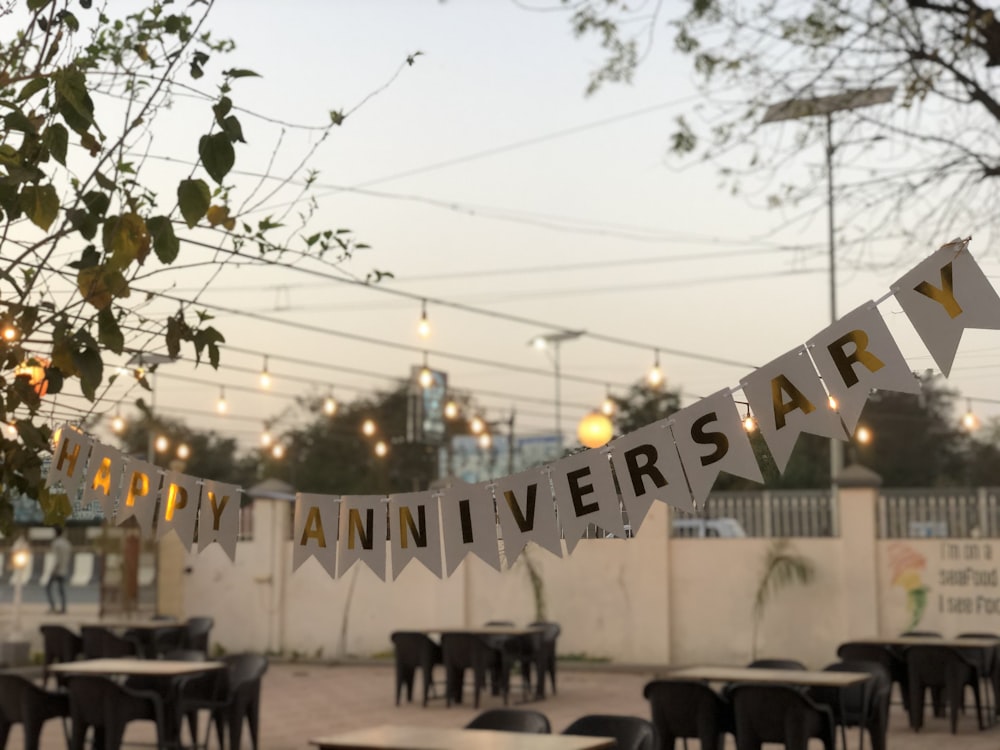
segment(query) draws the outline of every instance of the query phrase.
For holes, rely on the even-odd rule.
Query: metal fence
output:
[[[917,538],[921,537],[956,538],[1000,538],[1000,487],[972,488],[888,489],[880,491],[877,508],[878,538]]]
[[[700,512],[693,514],[677,511],[673,513],[672,535],[684,537],[695,536],[802,537],[831,537],[837,534],[836,517],[829,490],[766,490],[764,491],[720,492],[711,494]]]

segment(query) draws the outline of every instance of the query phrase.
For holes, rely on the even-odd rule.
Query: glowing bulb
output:
[[[859,444],[865,445],[871,442],[873,436],[871,430],[864,426],[859,426],[855,434],[855,438]]]
[[[260,387],[265,390],[270,388],[271,384],[271,377],[267,371],[262,371],[259,378]]]
[[[830,409],[835,411],[839,408],[839,404],[836,398],[832,395],[828,397],[828,404]]]
[[[140,367],[135,368],[134,373],[133,373],[136,380],[141,380],[145,377],[146,373],[146,369],[140,366]]]
[[[8,422],[4,427],[4,434],[7,439],[12,441],[18,439],[19,433],[15,422]]]
[[[328,396],[324,401],[323,406],[323,410],[326,415],[332,416],[336,413],[337,409],[337,402],[332,396]]]
[[[453,401],[448,401],[444,407],[444,415],[446,419],[452,420],[458,417],[459,412],[459,408],[457,404]]]
[[[613,436],[613,425],[607,415],[598,411],[592,411],[581,419],[577,427],[577,436],[581,444],[589,448],[598,448],[606,444]]]
[[[616,405],[614,401],[610,396],[606,396],[601,406],[601,412],[606,416],[610,417],[615,413],[616,409]]]
[[[113,418],[111,424],[111,428],[114,433],[120,434],[124,431],[125,427],[125,421],[123,417],[117,414]]]
[[[477,435],[484,432],[486,425],[480,417],[474,416],[470,422],[469,426],[472,433]]]
[[[155,450],[160,453],[167,451],[169,447],[169,441],[166,437],[161,435],[156,438],[155,443]]]
[[[962,422],[964,428],[969,431],[976,431],[980,426],[980,421],[977,415],[970,410],[965,413],[963,417]]]
[[[370,437],[374,435],[376,431],[376,425],[374,421],[370,418],[363,421],[361,430],[364,435]]]
[[[6,325],[3,329],[2,335],[4,340],[10,342],[15,341],[18,337],[18,330],[14,326],[10,325]]]
[[[220,388],[220,394],[218,399],[216,403],[216,411],[220,414],[226,414],[228,411],[228,404],[225,397],[224,388]]]
[[[755,418],[751,415],[748,414],[743,421],[743,425],[744,429],[747,433],[753,433],[757,428],[757,424]]]
[[[388,445],[382,440],[380,440],[375,443],[374,449],[375,455],[381,458],[386,456],[388,452]]]
[[[545,338],[541,336],[538,336],[533,339],[531,343],[534,348],[539,350],[543,350],[547,348],[548,343]]]
[[[431,331],[429,322],[426,311],[426,307],[425,304],[422,308],[421,315],[417,328],[418,334],[421,338],[428,338]]]
[[[187,460],[190,456],[190,449],[188,445],[182,442],[178,447],[176,452],[177,458],[183,460]]]
[[[271,450],[271,454],[274,459],[279,460],[283,459],[285,455],[285,448],[281,443],[277,443],[273,445]]]
[[[482,432],[478,438],[478,443],[479,447],[485,450],[491,447],[492,443],[492,439],[491,435],[487,432]]]
[[[260,438],[260,443],[262,447],[266,448],[272,445],[273,439],[271,434],[267,429],[261,433]]]
[[[418,377],[418,381],[421,387],[426,389],[433,385],[433,375],[429,368],[425,366],[421,370]]]
[[[12,553],[11,562],[12,565],[15,569],[22,570],[28,565],[30,558],[29,550],[21,548],[22,549],[17,549]]]
[[[654,364],[647,374],[647,381],[650,386],[655,387],[660,387],[664,382],[664,376],[659,364]]]

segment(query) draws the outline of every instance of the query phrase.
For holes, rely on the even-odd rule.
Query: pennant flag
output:
[[[336,578],[337,546],[340,501],[336,496],[323,494],[297,493],[294,510],[292,572],[296,571],[310,557],[317,559],[331,578]]]
[[[898,280],[890,289],[944,375],[948,377],[963,331],[967,328],[1000,329],[1000,298],[967,249],[967,240],[956,240],[945,245]]]
[[[85,475],[87,463],[93,441],[87,435],[68,424],[64,424],[59,430],[59,440],[51,461],[47,478],[47,485],[51,487],[56,484],[61,484],[65,493],[71,497],[75,495]]]
[[[620,538],[625,538],[625,531],[619,502],[608,456],[602,450],[587,450],[557,461],[549,470],[554,488],[558,519],[564,533],[567,549],[571,553],[589,525],[593,523]]]
[[[124,480],[120,494],[115,522],[119,526],[129,518],[135,517],[143,536],[151,535],[153,531],[153,524],[156,513],[156,504],[161,477],[161,470],[151,463],[132,457],[126,457],[124,469]]]
[[[440,493],[439,501],[446,565],[446,575],[450,576],[470,552],[498,571],[501,571],[497,534],[497,517],[491,490],[486,483],[472,484],[457,482]]]
[[[668,419],[696,506],[700,506],[707,497],[716,478],[721,470],[761,483],[763,479],[737,407],[729,390],[723,389],[676,413]]]
[[[235,562],[236,545],[238,540],[241,497],[241,489],[237,485],[205,480],[202,485],[198,522],[198,548],[200,553],[213,542],[217,542],[230,559]]]
[[[920,394],[920,383],[911,371],[874,302],[869,301],[846,315],[807,341],[807,347],[829,393],[837,401],[837,409],[849,433],[853,435],[871,390],[875,389]]]
[[[612,462],[633,535],[637,534],[654,500],[666,503],[683,511],[694,513],[695,509],[671,431],[667,425],[668,420],[664,419],[617,438],[610,443]]]
[[[753,372],[741,381],[741,385],[757,420],[758,425],[780,472],[784,471],[798,437],[803,432],[847,441],[848,437],[837,413],[829,407],[828,397],[810,358],[806,354],[806,347],[798,347]]]
[[[535,542],[557,556],[562,556],[559,528],[552,496],[550,479],[546,471],[537,468],[497,480],[494,489],[498,517],[502,532],[504,552],[508,567],[512,566],[529,541]]]
[[[105,519],[110,522],[114,516],[124,465],[123,455],[117,450],[93,441],[85,478],[85,483],[81,500],[84,505],[97,501],[101,504]]]
[[[386,569],[387,504],[385,496],[356,496],[346,495],[341,497],[339,524],[338,564],[339,575],[343,576],[356,560],[361,560],[384,581]]]
[[[442,554],[438,499],[430,492],[393,494],[389,496],[389,525],[393,580],[395,580],[412,559],[417,559],[440,579],[442,575]]]
[[[159,498],[159,509],[156,538],[161,540],[172,528],[184,545],[186,550],[190,551],[194,538],[200,496],[199,479],[174,471],[167,471],[164,476]]]

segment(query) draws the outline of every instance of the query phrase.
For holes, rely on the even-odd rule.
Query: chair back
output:
[[[193,662],[206,660],[206,654],[202,651],[194,649],[174,649],[163,654],[164,660],[185,661],[191,661]]]
[[[492,620],[486,622],[484,626],[487,627],[508,627],[512,628],[517,626],[513,621],[505,620]]]
[[[816,703],[837,706],[836,714],[840,722],[850,726],[863,725],[867,723],[881,699],[891,688],[891,674],[883,665],[876,662],[844,660],[827,665],[823,671],[832,672],[866,672],[871,676],[867,681],[840,688],[823,686],[809,688],[808,694]]]
[[[880,664],[892,674],[899,660],[888,646],[878,644],[859,642],[844,642],[837,648],[837,655],[842,661],[863,662],[874,662]]]
[[[551,728],[549,720],[543,713],[534,710],[498,708],[482,712],[466,725],[465,729],[482,729],[524,733],[543,734],[551,734]]]
[[[491,663],[496,653],[482,637],[469,633],[443,633],[441,639],[442,659],[445,666],[478,669],[486,669]]]
[[[27,678],[11,673],[0,673],[0,723],[12,724],[24,722],[23,696],[33,684]]]
[[[41,731],[41,721],[56,716],[68,716],[69,710],[68,701],[65,695],[46,691],[27,678],[17,674],[0,672],[0,725],[20,723],[24,723],[25,747],[38,747],[38,735]]]
[[[796,660],[791,659],[772,658],[768,659],[761,659],[755,660],[748,664],[748,668],[769,669],[807,670],[806,665]]]
[[[731,706],[703,681],[660,679],[646,683],[643,693],[650,705],[652,720],[661,738],[706,738],[711,735],[717,738],[724,732],[733,732],[733,726]]]
[[[253,653],[245,653],[224,657],[223,661],[227,663],[227,674],[228,688],[231,694],[249,686],[259,688],[259,683],[268,666],[268,660],[264,655]]]
[[[106,720],[106,714],[105,705],[107,700],[113,700],[121,689],[112,679],[100,676],[80,676],[72,675],[67,682],[67,690],[69,698],[70,712],[74,724],[79,723],[91,726],[105,726]]]
[[[133,656],[147,656],[143,652],[139,645],[141,635],[133,633],[130,638],[127,632],[125,637],[120,637],[110,631],[106,631],[103,636],[102,653],[102,657],[117,658]]]
[[[903,633],[902,632],[900,637],[907,638],[907,637],[924,638],[942,638],[942,634],[935,631],[907,631]]]
[[[210,633],[214,625],[214,619],[210,617],[195,617],[187,620],[181,644],[184,648],[200,650],[207,653],[209,649],[209,641]]]
[[[41,625],[40,629],[43,637],[44,651],[44,662],[46,666],[55,663],[74,661],[77,657],[83,653],[83,643],[81,637],[62,625]]]
[[[638,717],[617,715],[593,714],[584,716],[572,722],[562,733],[569,735],[615,737],[617,750],[657,750],[659,742],[655,727],[650,721]]]
[[[391,639],[394,645],[395,660],[398,666],[429,668],[435,664],[442,662],[441,647],[424,633],[407,631],[396,631],[391,634]]]
[[[917,645],[906,648],[904,652],[908,671],[911,681],[916,680],[919,684],[930,687],[938,686],[943,687],[947,685],[949,673],[972,668],[972,664],[957,650],[944,646]]]
[[[759,742],[777,742],[803,748],[808,737],[820,737],[827,748],[834,748],[834,728],[832,711],[828,706],[817,704],[806,693],[792,685],[740,683],[731,686],[728,693],[733,705],[737,742],[738,747],[759,747]]]
[[[106,628],[102,626],[92,625],[82,625],[80,629],[81,634],[82,652],[83,656],[88,659],[100,658],[104,656],[104,636],[108,632]]]

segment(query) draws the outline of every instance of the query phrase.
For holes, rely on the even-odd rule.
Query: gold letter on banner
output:
[[[217,542],[229,558],[234,561],[239,531],[241,491],[238,485],[205,480],[202,485],[198,522],[198,548],[201,553],[213,542]]]
[[[873,389],[919,394],[921,388],[874,303],[868,302],[849,313],[807,341],[807,347],[828,391],[837,401],[839,413],[849,433],[853,435],[870,393]]]
[[[126,480],[124,501],[119,503],[115,522],[119,525],[129,518],[134,516],[144,536],[152,536],[154,523],[156,500],[160,483],[161,471],[155,465],[129,456],[125,461],[124,474]]]
[[[439,521],[439,500],[430,492],[423,492],[394,494],[389,496],[389,531],[393,581],[397,578],[411,559],[417,559],[439,579],[442,575],[442,548]]]
[[[535,542],[557,556],[562,556],[562,548],[548,474],[540,469],[534,469],[511,476],[507,476],[497,480],[494,489],[497,511],[502,532],[504,553],[509,567],[513,564],[529,541]]]
[[[157,524],[156,539],[162,539],[172,528],[185,547],[189,552],[193,543],[195,526],[198,515],[198,507],[200,496],[200,491],[197,478],[174,471],[165,473],[160,493],[160,512]]]
[[[292,572],[296,571],[308,558],[314,557],[332,578],[336,578],[337,536],[339,523],[340,501],[336,496],[320,494],[297,493],[293,525],[293,543]]]
[[[497,518],[491,489],[484,483],[472,485],[454,479],[453,484],[443,491],[439,499],[446,566],[446,575],[450,576],[470,551],[496,570],[500,570],[501,566],[497,541]]]
[[[357,560],[362,560],[380,579],[385,580],[386,572],[386,547],[388,504],[384,496],[371,496],[345,495],[340,498],[338,561],[338,575],[343,576]]]
[[[95,501],[100,502],[105,517],[109,522],[113,519],[124,463],[122,454],[117,450],[93,441],[85,478],[81,502],[85,506]]]
[[[47,477],[47,485],[51,487],[56,484],[61,484],[63,489],[69,497],[74,497],[84,477],[87,458],[91,450],[92,441],[89,437],[75,428],[67,424],[62,426],[59,431],[59,441],[52,460]]]
[[[931,354],[943,374],[948,376],[964,330],[968,328],[1000,329],[1000,298],[968,250],[966,241],[956,240],[944,246],[899,279],[892,287],[892,292]]]
[[[608,455],[602,450],[587,450],[555,462],[551,467],[551,476],[555,494],[559,522],[562,527],[568,552],[572,552],[591,522],[620,538],[625,538],[625,531]]]

